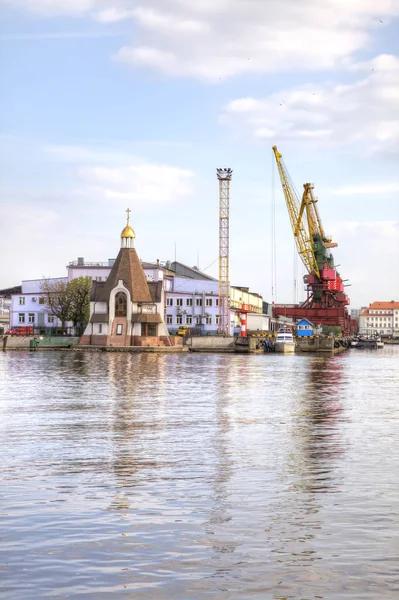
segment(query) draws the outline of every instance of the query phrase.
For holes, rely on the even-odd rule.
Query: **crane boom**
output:
[[[306,207],[308,222],[312,221],[313,223],[317,223],[317,217],[312,215],[312,208],[308,202],[304,201],[304,197],[309,195],[309,190],[305,189],[301,204],[299,204],[299,199],[293,187],[290,183],[290,179],[288,173],[282,160],[282,156],[278,151],[276,146],[273,146],[274,153],[279,173],[285,199],[299,255],[309,274],[314,273],[319,277],[320,276],[318,264],[314,252],[312,242],[312,237],[305,227],[303,220],[303,214]]]
[[[345,335],[349,335],[353,328],[353,324],[346,308],[349,303],[349,299],[345,292],[345,284],[334,265],[334,258],[328,249],[338,246],[330,238],[326,237],[317,207],[317,200],[313,192],[314,188],[313,184],[305,183],[301,201],[276,146],[272,146],[274,153],[283,189],[284,196],[298,252],[306,268],[308,274],[304,278],[305,288],[307,292],[307,299],[299,305],[292,305],[274,304],[273,309],[273,315],[294,318],[307,318],[314,322],[330,325],[338,325]]]

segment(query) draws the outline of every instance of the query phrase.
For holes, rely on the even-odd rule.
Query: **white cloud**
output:
[[[393,194],[399,192],[399,182],[380,182],[378,183],[370,183],[347,186],[342,187],[334,189],[328,191],[331,195],[338,196],[372,195],[383,194]]]
[[[247,73],[264,73],[288,70],[329,69],[349,64],[354,54],[369,45],[372,31],[386,27],[399,12],[399,0],[328,0],[317,2],[313,0],[245,0],[112,0],[69,0],[65,3],[58,0],[0,0],[3,3],[45,16],[67,15],[89,17],[104,24],[131,20],[135,27],[134,43],[119,50],[115,58],[136,67],[142,67],[175,77],[192,77],[207,81],[213,81]]]
[[[193,172],[169,166],[144,163],[120,167],[109,167],[101,166],[80,168],[78,173],[80,178],[91,192],[108,200],[120,201],[124,203],[131,201],[136,206],[140,204],[174,202],[191,195]]]
[[[0,4],[4,4],[12,6],[14,8],[19,8],[34,13],[38,14],[44,17],[61,16],[83,16],[90,13],[99,3],[98,0],[22,0],[0,0]]]
[[[288,141],[326,145],[357,144],[371,152],[395,152],[399,150],[399,58],[391,55],[381,55],[361,67],[362,72],[367,69],[367,75],[345,85],[329,83],[325,84],[305,85],[276,93],[262,99],[244,98],[234,100],[227,105],[222,116],[222,121],[230,124],[237,132],[253,139],[272,143]]]
[[[349,278],[352,287],[347,288],[347,292],[351,300],[351,306],[362,306],[379,299],[389,300],[398,296],[399,286],[399,271],[396,267],[399,257],[399,221],[380,221],[376,220],[367,222],[355,221],[348,221],[333,223],[331,229],[333,235],[339,242],[339,246],[334,253],[338,263],[342,264],[341,270],[344,278]]]

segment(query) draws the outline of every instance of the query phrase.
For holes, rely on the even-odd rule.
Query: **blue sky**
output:
[[[328,0],[324,2],[283,0],[81,0],[0,0],[1,90],[0,152],[1,184],[0,219],[3,245],[0,287],[19,283],[23,279],[64,274],[66,264],[78,256],[97,262],[117,255],[125,208],[131,207],[139,254],[144,260],[173,259],[176,245],[178,259],[193,266],[199,254],[202,269],[213,263],[209,273],[217,275],[218,237],[218,191],[215,168],[223,165],[234,169],[231,191],[231,283],[249,286],[271,300],[271,199],[273,194],[271,146],[277,143],[298,190],[305,181],[314,181],[324,227],[340,245],[334,253],[342,275],[350,280],[349,292],[353,307],[399,297],[399,0]],[[274,301],[292,302],[297,261],[285,203],[276,177],[277,285]],[[304,296],[299,282],[299,300]]]

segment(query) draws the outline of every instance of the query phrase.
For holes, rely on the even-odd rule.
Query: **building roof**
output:
[[[157,314],[133,314],[132,317],[132,322],[143,323],[162,323],[162,318],[160,314],[156,313]]]
[[[12,286],[14,287],[7,288],[0,290],[0,297],[5,298],[9,298],[14,294],[21,294],[22,290],[22,286]]]
[[[90,319],[90,322],[93,323],[108,323],[109,319],[109,314],[107,313],[93,313]]]
[[[197,279],[213,281],[217,281],[216,279],[201,271],[196,266],[190,267],[178,261],[171,262],[171,270],[175,272],[179,276],[187,277],[193,279]]]
[[[162,295],[163,285],[162,281],[157,281],[159,282],[148,282],[148,287],[151,295],[152,301],[156,303],[160,303],[162,300]]]
[[[395,309],[399,309],[399,301],[397,302],[393,300],[392,300],[388,302],[384,301],[377,301],[370,304],[368,308],[370,310],[384,310]]]
[[[145,274],[136,251],[134,248],[121,248],[109,275],[103,286],[95,286],[98,293],[97,301],[108,301],[112,290],[117,286],[119,280],[123,280],[124,286],[130,291],[132,302],[153,302]]]
[[[399,310],[399,303],[393,300],[388,302],[380,302],[378,301],[370,304],[368,308],[364,309],[359,316],[383,316],[381,315],[375,315],[370,313],[371,309],[372,311],[381,310],[388,311]]]
[[[297,324],[299,324],[303,322],[304,321],[305,321],[310,325],[313,327],[315,326],[310,320],[304,317],[302,318],[297,320]]]

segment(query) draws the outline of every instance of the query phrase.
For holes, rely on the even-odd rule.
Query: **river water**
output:
[[[0,499],[0,598],[9,600],[78,599],[196,600],[209,598],[232,600],[395,599],[399,595],[399,347],[387,346],[381,351],[351,350],[334,357],[262,355],[185,355],[55,352],[9,352],[0,354],[0,446],[1,450]]]

